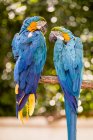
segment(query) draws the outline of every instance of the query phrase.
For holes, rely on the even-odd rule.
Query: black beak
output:
[[[50,33],[49,38],[50,43],[51,42],[55,42],[57,39],[57,37],[52,33]]]

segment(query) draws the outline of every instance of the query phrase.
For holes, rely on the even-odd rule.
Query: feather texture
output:
[[[54,62],[55,66],[59,81],[64,93],[65,98],[67,99],[69,104],[74,112],[77,112],[77,102],[76,97],[78,97],[80,92],[80,90],[82,79],[82,73],[83,63],[82,59],[83,55],[83,46],[81,41],[80,38],[76,37],[74,37],[70,39],[66,45],[64,44],[62,40],[58,39],[55,44],[54,51]]]
[[[20,33],[15,36],[12,43],[12,48],[15,53],[16,48],[15,48],[17,43],[17,50],[19,55],[18,56],[14,70],[14,79],[16,83],[15,92],[16,90],[16,113],[18,118],[22,120],[23,120],[23,114],[22,116],[25,106],[29,109],[26,109],[27,115],[25,116],[31,116],[33,113],[35,105],[36,91],[38,84],[39,79],[45,63],[46,59],[46,54],[47,50],[46,47],[46,43],[43,34],[39,31],[37,31],[33,32],[31,37],[29,37],[29,32],[27,31]],[[15,54],[14,52],[14,56],[15,58]]]

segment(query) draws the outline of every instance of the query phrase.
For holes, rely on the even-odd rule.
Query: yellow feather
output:
[[[66,33],[62,33],[62,35],[64,38],[64,40],[68,42],[70,40],[70,36]]]
[[[27,101],[26,108],[26,118],[28,121],[29,115],[29,108],[28,103]]]
[[[29,116],[33,116],[32,115],[34,111],[35,105],[35,95],[34,94],[30,94],[29,97],[28,101],[29,107]]]
[[[17,84],[16,83],[15,90],[15,94],[18,94],[19,85]]]
[[[36,30],[37,28],[37,23],[36,22],[32,22],[27,28],[28,31],[32,32]]]
[[[18,113],[18,119],[22,121],[22,123],[24,123],[24,119],[23,121],[24,116],[23,115],[24,111],[26,111],[26,116],[25,117],[27,121],[30,115],[31,117],[34,111],[35,105],[35,95],[34,94],[30,94],[28,100],[26,104],[22,109],[22,111],[21,109]],[[21,102],[23,98],[22,97],[18,104],[20,104],[20,102]]]
[[[18,119],[22,121],[22,123],[24,123],[23,118],[23,110],[20,110],[18,113]]]

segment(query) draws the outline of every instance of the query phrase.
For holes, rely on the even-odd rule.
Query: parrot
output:
[[[44,17],[38,16],[32,16],[34,17],[29,17],[24,20],[22,25],[20,31],[14,35],[13,39],[11,44],[12,48],[13,55],[16,62],[14,69],[14,79],[15,85],[16,103],[16,114],[17,118],[23,122],[24,118],[28,118],[27,119],[33,114],[35,106],[37,95],[36,97],[36,92],[38,85],[39,80],[46,60],[47,50],[45,35],[47,31],[47,22]]]
[[[61,87],[64,94],[65,108],[67,123],[68,140],[76,140],[76,131],[77,121],[78,105],[78,101],[80,94],[80,90],[82,82],[83,68],[83,45],[81,39],[73,34],[71,31],[62,26],[52,27],[49,37],[49,40],[55,43],[54,48],[54,54],[53,58],[54,64],[59,82]]]

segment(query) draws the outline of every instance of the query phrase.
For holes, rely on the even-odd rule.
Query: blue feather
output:
[[[80,92],[80,89],[82,81],[82,75],[83,61],[82,63],[83,52],[82,43],[79,38],[75,37],[74,37],[65,45],[62,40],[58,39],[55,44],[54,51],[54,62],[55,66],[59,81],[64,93],[65,98],[67,99],[69,104],[74,112],[77,112],[77,102],[76,97],[78,97]]]
[[[28,39],[28,34],[27,32],[23,32],[19,35],[20,37],[20,39],[18,43],[19,46],[18,47],[20,54],[16,62],[15,68],[14,71],[14,77],[15,81],[19,86],[19,91],[20,95],[16,95],[16,101],[19,102],[22,98],[22,100],[19,106],[18,107],[18,103],[16,106],[16,110],[19,111],[23,108],[28,98],[29,94],[33,94],[32,93],[36,94],[36,91],[38,84],[39,79],[45,63],[46,59],[46,52],[47,52],[45,40],[43,34],[39,31],[35,31],[30,39],[29,37]]]
[[[21,103],[19,104],[18,111],[19,111],[23,108],[27,101],[29,96],[29,94],[26,94],[22,99]]]
[[[12,49],[14,57],[16,60],[16,64],[14,70],[14,79],[16,83],[17,84],[15,88],[16,98],[16,114],[18,118],[18,112],[19,112],[19,118],[22,119],[22,112],[21,112],[18,111],[22,110],[25,105],[27,101],[28,99],[29,101],[29,111],[31,115],[31,101],[34,109],[34,97],[36,97],[36,96],[36,92],[37,88],[41,73],[43,69],[46,59],[47,48],[46,47],[46,42],[44,38],[44,36],[40,30],[35,31],[33,32],[29,32],[27,29],[27,28],[32,22],[36,22],[44,20],[45,19],[39,16],[33,16],[35,17],[30,17],[25,20],[24,21],[22,26],[20,32],[15,35],[12,42]],[[34,94],[35,96],[28,96],[31,94]],[[32,101],[33,98],[33,103]],[[28,98],[29,97],[29,100]]]

